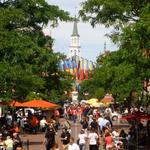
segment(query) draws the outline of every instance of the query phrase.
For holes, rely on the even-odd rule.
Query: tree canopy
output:
[[[139,97],[144,98],[142,92],[143,94],[143,84],[145,78],[150,79],[150,18],[150,2],[147,0],[127,0],[129,1],[117,0],[112,1],[110,0],[88,0],[82,3],[82,8],[80,11],[80,15],[83,21],[89,21],[93,27],[98,24],[103,24],[107,27],[112,26],[114,27],[114,31],[109,35],[113,42],[118,45],[118,50],[107,55],[100,55],[97,60],[97,63],[101,66],[96,69],[94,73],[93,84],[98,88],[103,87],[106,93],[110,92],[113,94],[117,101],[124,101],[129,104],[134,103],[134,105],[138,101]],[[148,103],[148,96],[145,102]]]
[[[23,100],[34,97],[34,93],[39,93],[40,98],[49,99],[54,99],[53,95],[54,91],[57,91],[57,95],[63,95],[66,86],[64,86],[64,81],[61,80],[61,78],[65,78],[65,75],[59,70],[58,63],[64,56],[59,53],[54,53],[52,48],[53,40],[51,36],[45,36],[43,32],[43,27],[49,24],[53,27],[57,26],[59,20],[64,21],[70,21],[71,19],[68,12],[61,10],[58,6],[50,5],[44,0],[6,0],[0,2],[0,85],[1,83],[0,92],[0,99],[4,101],[5,100],[17,99],[18,100]],[[67,81],[68,88],[71,87],[71,80],[69,84]]]

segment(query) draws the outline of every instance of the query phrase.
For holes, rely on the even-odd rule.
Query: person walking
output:
[[[92,128],[88,136],[89,140],[89,150],[98,150],[97,139],[98,141],[98,135],[93,128]]]
[[[45,134],[45,138],[46,150],[51,150],[53,147],[55,143],[55,131],[51,125],[47,128],[47,132]]]
[[[78,138],[80,150],[86,150],[86,142],[87,136],[82,128],[78,136]]]
[[[74,138],[72,137],[70,137],[70,142],[68,146],[68,150],[80,150],[78,145],[74,142]]]
[[[107,150],[112,150],[113,148],[113,139],[110,133],[108,132],[106,132],[104,140],[104,145],[106,149]]]
[[[68,128],[63,128],[61,135],[61,139],[63,146],[63,150],[68,150],[68,146],[70,138],[70,134],[68,130],[66,129]]]
[[[13,133],[13,138],[12,138],[14,143],[13,146],[13,150],[16,150],[17,147],[22,147],[22,142],[20,137],[18,133]]]
[[[11,137],[9,136],[8,135],[5,141],[4,140],[4,145],[6,148],[6,150],[13,150],[13,145],[14,143]]]
[[[47,122],[45,117],[43,117],[40,121],[40,129],[42,132],[46,132],[45,131],[47,125]]]

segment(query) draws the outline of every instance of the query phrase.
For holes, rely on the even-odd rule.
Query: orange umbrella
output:
[[[22,107],[22,103],[19,102],[15,100],[12,101],[8,104],[13,107]]]
[[[53,103],[47,102],[49,101],[39,100],[33,100],[26,102],[22,103],[22,107],[31,107],[44,108],[55,108],[60,106],[58,105]]]

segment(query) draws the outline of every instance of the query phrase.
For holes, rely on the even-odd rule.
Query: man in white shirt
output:
[[[47,124],[47,122],[44,116],[40,121],[40,127],[41,131],[45,131],[46,126]]]
[[[86,150],[86,145],[87,133],[86,135],[83,129],[82,129],[78,135],[79,143],[80,150]]]
[[[91,128],[91,131],[88,136],[89,140],[89,150],[98,150],[97,139],[98,141],[98,135],[93,128],[92,130]]]
[[[70,137],[70,142],[68,146],[68,150],[80,150],[78,145],[75,143],[74,142],[74,138],[72,137]]]
[[[102,134],[102,130],[104,126],[103,122],[104,120],[104,119],[101,115],[98,119],[98,123],[101,136]]]

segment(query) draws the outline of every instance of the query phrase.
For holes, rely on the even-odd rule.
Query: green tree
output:
[[[82,9],[80,10],[80,14],[81,18],[85,21],[89,21],[93,27],[94,26],[100,23],[104,24],[106,27],[113,26],[114,30],[109,36],[115,44],[117,44],[119,48],[117,52],[112,52],[108,55],[104,56],[100,56],[97,61],[101,66],[95,70],[93,82],[97,88],[102,87],[107,91],[110,91],[118,101],[122,101],[126,100],[127,103],[130,104],[132,103],[137,104],[138,97],[141,96],[141,92],[143,89],[143,82],[144,78],[150,79],[150,29],[150,19],[149,21],[150,15],[150,3],[148,0],[144,1],[140,0],[128,0],[130,1],[116,0],[113,1],[109,0],[88,0],[82,4]]]
[[[54,53],[52,49],[53,39],[49,36],[45,36],[42,30],[48,23],[54,27],[58,25],[59,20],[63,21],[67,21],[71,20],[69,13],[59,9],[59,7],[53,5],[49,5],[45,0],[7,0],[0,2],[0,85],[1,83],[0,92],[0,98],[3,100],[12,100],[10,99],[24,100],[32,95],[32,92],[40,93],[41,98],[48,98],[52,90],[58,90],[58,95],[64,91],[60,78],[65,78],[65,75],[58,69],[59,62],[63,56],[58,53]]]
[[[150,3],[149,0],[130,0],[126,1],[122,0],[88,0],[82,3],[82,8],[80,11],[80,16],[82,17],[83,21],[88,21],[94,26],[97,24],[101,23],[104,24],[108,27],[112,25],[119,28],[125,25],[127,25],[131,23],[132,22],[137,22],[139,19],[139,17],[143,9],[143,7],[147,6]]]

